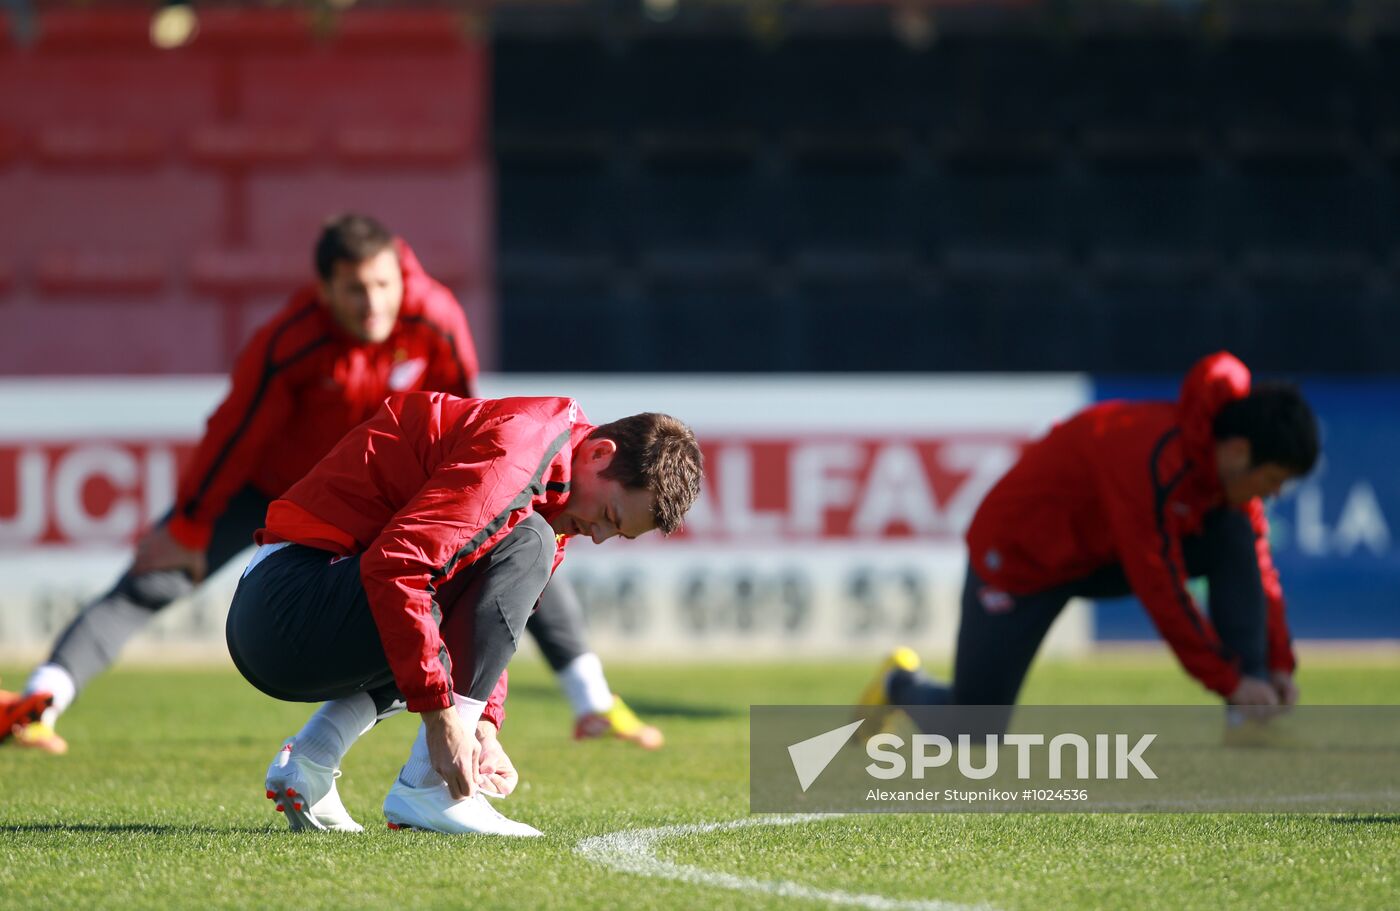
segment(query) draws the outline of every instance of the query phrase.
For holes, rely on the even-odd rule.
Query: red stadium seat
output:
[[[143,127],[97,126],[85,124],[45,125],[38,130],[34,143],[35,156],[42,164],[60,167],[102,168],[107,167],[157,167],[167,156],[170,144],[159,130]]]
[[[169,268],[164,258],[154,253],[75,251],[45,253],[38,261],[35,274],[39,290],[44,294],[59,295],[75,294],[128,296],[133,295],[151,295],[160,293],[166,284]]]
[[[230,294],[287,293],[311,279],[313,273],[309,254],[303,245],[289,250],[241,250],[219,249],[202,251],[195,256],[191,264],[190,275],[192,285],[198,291],[222,295]]]
[[[202,164],[223,167],[245,168],[302,165],[310,161],[317,151],[317,136],[314,130],[300,126],[236,123],[232,124],[210,124],[196,129],[188,136],[187,147],[190,157]]]
[[[478,150],[475,145],[479,135],[464,128],[440,127],[400,128],[391,126],[353,126],[338,130],[334,140],[338,160],[349,166],[418,168],[458,164],[468,162]]]
[[[0,169],[9,166],[19,158],[21,151],[21,138],[17,132],[0,124]]]

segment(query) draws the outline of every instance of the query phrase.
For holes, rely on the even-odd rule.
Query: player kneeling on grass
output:
[[[489,791],[504,796],[514,788],[517,775],[495,735],[503,718],[507,662],[571,535],[583,534],[595,541],[676,530],[699,492],[703,462],[693,434],[682,422],[661,414],[640,414],[601,426],[590,425],[569,398],[462,399],[439,393],[412,393],[392,397],[268,509],[265,527],[231,605],[226,635],[234,662],[249,681],[274,698],[308,702],[329,700],[283,748],[268,771],[266,791],[295,829],[360,830],[341,804],[334,782],[341,760],[355,740],[381,719],[406,708],[423,716],[416,741],[383,806],[389,825],[449,832],[537,835],[536,829],[501,817],[481,796]]]
[[[1253,388],[1247,367],[1224,351],[1198,361],[1186,378],[1178,402],[1104,402],[1080,411],[1030,446],[979,506],[967,533],[969,556],[952,686],[944,686],[919,673],[917,656],[908,649],[896,650],[861,699],[872,705],[1013,705],[1032,659],[1057,615],[1071,597],[1138,597],[1186,670],[1232,706],[1255,707],[1231,715],[1261,717],[1299,698],[1293,675],[1296,663],[1287,626],[1282,590],[1268,546],[1264,499],[1311,470],[1320,454],[1316,418],[1295,386],[1265,383]],[[1209,583],[1209,618],[1200,612],[1187,587],[1188,578],[1203,576]]]

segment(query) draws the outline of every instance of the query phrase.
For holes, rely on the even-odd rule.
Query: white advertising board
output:
[[[571,394],[595,424],[645,409],[670,412],[694,426],[707,458],[706,488],[681,535],[604,543],[571,542],[564,573],[584,598],[593,646],[604,655],[640,658],[784,658],[877,654],[901,642],[940,656],[952,651],[965,558],[961,535],[982,496],[1014,459],[1022,444],[1089,400],[1088,379],[1069,375],[1014,377],[509,376],[484,377],[484,395]],[[6,651],[43,649],[83,601],[112,583],[125,564],[134,535],[169,508],[178,471],[225,387],[222,378],[0,380],[0,643]],[[140,644],[145,649],[221,641],[224,613],[241,564],[239,559],[186,603],[166,610]],[[1074,604],[1056,626],[1046,650],[1075,651],[1087,646],[1091,633],[1087,607]]]

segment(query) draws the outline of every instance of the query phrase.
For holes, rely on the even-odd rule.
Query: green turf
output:
[[[518,841],[388,832],[378,806],[414,731],[410,717],[398,717],[365,737],[346,762],[341,791],[351,812],[369,827],[365,836],[293,836],[261,795],[261,775],[283,736],[296,730],[308,709],[263,698],[228,670],[122,669],[97,682],[62,722],[73,751],[61,759],[0,748],[0,908],[575,908],[808,908],[819,902],[611,872],[575,852],[579,840],[623,829],[739,819],[747,814],[747,706],[751,703],[845,703],[865,680],[869,666],[614,667],[611,680],[638,710],[664,726],[669,746],[653,755],[616,743],[572,744],[568,711],[540,664],[526,662],[516,669],[504,742],[521,769],[524,785],[501,809],[546,831],[544,840]],[[704,870],[902,900],[941,900],[1006,909],[1395,908],[1400,905],[1400,816],[1294,815],[931,815],[850,817],[684,835],[656,845],[658,858]],[[1032,702],[1204,702],[1204,696],[1165,659],[1119,659],[1037,668],[1025,697]],[[1299,680],[1311,702],[1391,702],[1400,690],[1400,664],[1369,659],[1311,660]],[[22,669],[0,669],[12,684]]]

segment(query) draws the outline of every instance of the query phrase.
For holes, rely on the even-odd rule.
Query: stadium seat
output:
[[[225,168],[249,169],[267,167],[306,165],[318,151],[318,137],[315,131],[303,126],[242,123],[204,125],[192,130],[187,139],[188,153],[193,160],[201,164]]]
[[[63,168],[156,167],[169,155],[169,140],[160,130],[144,127],[102,126],[87,124],[48,124],[36,129],[33,148],[36,160],[44,165]]]
[[[35,271],[36,283],[41,292],[48,295],[83,294],[98,297],[105,295],[121,296],[158,294],[166,284],[169,267],[164,257],[154,253],[123,252],[109,253],[90,251],[44,253],[38,260]]]
[[[493,129],[498,132],[521,129],[572,132],[591,130],[614,130],[634,121],[633,93],[646,81],[623,65],[629,58],[591,38],[536,38],[531,41],[502,37],[493,43],[492,65]],[[664,93],[664,82],[658,89],[668,108],[673,99]],[[722,97],[716,92],[712,100],[717,101]],[[539,15],[532,8],[527,15]],[[679,72],[693,72],[682,67]],[[638,100],[639,108],[647,102]]]
[[[1379,338],[1372,316],[1380,304],[1376,279],[1367,257],[1354,253],[1325,254],[1284,248],[1249,250],[1242,259],[1241,273],[1255,304],[1246,311],[1245,333],[1249,350],[1257,352],[1250,364],[1263,371],[1290,371],[1299,363],[1311,364],[1314,370],[1355,372],[1375,369],[1390,356],[1384,349],[1393,344],[1393,338]]]
[[[1250,247],[1281,248],[1334,253],[1354,250],[1379,252],[1387,247],[1390,237],[1387,228],[1393,216],[1384,209],[1388,200],[1376,183],[1361,173],[1306,172],[1298,173],[1255,173],[1238,175],[1221,183],[1214,202],[1222,250],[1243,251]]]
[[[773,116],[784,109],[774,71],[778,60],[789,50],[774,51],[739,37],[700,37],[693,34],[671,38],[662,36],[633,45],[618,60],[605,62],[603,74],[611,72],[608,63],[613,63],[613,91],[626,99],[625,118],[646,129],[682,132],[751,130],[770,124]],[[622,79],[622,67],[631,78]]]
[[[978,369],[972,324],[976,314],[945,307],[928,270],[911,251],[807,248],[793,258],[793,283],[802,342],[802,369],[837,372],[870,369],[874,366],[886,371],[926,371]]]
[[[1205,248],[1194,250],[1101,247],[1092,253],[1089,266],[1093,293],[1105,318],[1105,347],[1095,355],[1094,369],[1117,373],[1171,372],[1213,350],[1237,350],[1243,343],[1240,308],[1244,303],[1224,279],[1219,258]],[[1187,331],[1174,331],[1176,327],[1185,327]]]
[[[141,129],[176,130],[201,121],[215,108],[217,63],[214,59],[182,55],[162,55],[151,52],[147,30],[139,30],[142,53],[46,54],[40,50],[29,53],[0,53],[0,85],[26,87],[24,91],[0,91],[0,123],[31,130],[46,125],[85,125],[131,130]],[[56,26],[60,11],[45,12],[44,29],[47,36]],[[102,91],[100,87],[114,87],[120,90]]]
[[[920,207],[921,237],[940,247],[953,246],[1016,247],[1037,246],[1069,238],[1076,219],[1084,217],[1076,208],[1072,185],[1057,174],[959,174],[936,177],[926,200]]]
[[[341,129],[334,136],[334,148],[339,161],[350,167],[396,168],[407,169],[432,168],[466,163],[480,152],[475,147],[475,131],[462,126],[410,127],[355,126]]]
[[[28,297],[10,301],[9,312],[24,325],[24,333],[0,333],[0,356],[7,374],[54,376],[122,374],[204,374],[222,371],[229,363],[221,342],[221,325],[202,308],[183,306],[168,296],[154,301],[143,295],[125,296],[117,306],[107,291],[88,294],[73,293],[40,301]],[[137,331],[137,327],[161,326],[161,332]]]
[[[797,361],[793,347],[799,329],[774,292],[762,256],[744,251],[706,250],[649,252],[641,262],[641,285],[644,306],[649,310],[653,338],[637,367],[647,371],[767,372],[792,368]]]
[[[613,138],[602,131],[582,132],[511,130],[496,135],[496,171],[497,227],[503,251],[528,251],[551,247],[561,250],[588,249],[617,243],[621,236],[620,214],[626,190],[613,174]]]
[[[238,295],[266,293],[287,293],[311,279],[312,271],[309,254],[299,250],[256,250],[213,249],[201,251],[194,257],[190,267],[191,286],[200,293],[223,295]]]
[[[1210,140],[1204,131],[1195,128],[1127,127],[1111,127],[1089,126],[1080,133],[1081,155],[1094,174],[1199,174],[1206,168],[1213,151]]]
[[[21,145],[22,141],[19,132],[0,123],[0,169],[5,168],[16,162],[21,153]]]
[[[296,56],[274,55],[246,68],[238,83],[240,112],[249,122],[295,124],[328,129],[351,123],[373,122],[408,126],[470,124],[484,119],[486,69],[483,51],[433,54],[387,49],[383,53],[331,52]]]
[[[327,216],[346,211],[372,212],[413,246],[456,255],[478,275],[492,250],[491,175],[483,161],[446,169],[423,171],[342,170],[321,168],[292,171],[258,170],[246,179],[247,237],[255,239],[259,249],[289,249],[301,255]]]
[[[973,324],[968,342],[974,355],[974,369],[1023,371],[1083,369],[1086,351],[1100,350],[1105,343],[1105,315],[1079,285],[1063,255],[1052,249],[1021,248],[967,247],[947,249],[942,259],[945,309],[967,310]]]
[[[650,310],[643,302],[636,284],[618,280],[617,273],[607,258],[547,253],[503,255],[499,269],[499,320],[501,339],[501,368],[508,371],[559,372],[635,370],[639,355],[651,349],[655,357],[662,353],[653,349]]]

